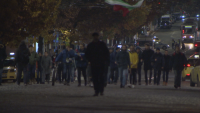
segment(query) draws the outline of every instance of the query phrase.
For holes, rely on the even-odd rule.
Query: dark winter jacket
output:
[[[94,42],[94,41],[90,43],[89,43],[87,47],[85,55],[86,55],[86,59],[91,63],[91,66],[106,66],[104,65],[108,66],[110,58],[110,54],[108,49],[105,43],[101,41]]]
[[[112,52],[110,55],[110,68],[117,68],[117,64],[114,62],[116,62],[116,58],[117,52]]]
[[[164,69],[165,71],[169,71],[170,69],[170,64],[171,56],[169,55],[164,55],[163,58],[164,56],[165,66],[164,64]]]
[[[152,55],[153,57],[154,51],[150,49],[146,50],[144,50],[142,54],[142,58],[144,63],[144,70],[148,70],[152,69],[151,60]]]
[[[154,53],[152,57],[151,56],[151,60],[153,64],[154,70],[156,69],[157,70],[161,70],[163,66],[163,69],[165,64],[163,55],[160,53]],[[157,59],[156,61],[154,60]]]
[[[76,64],[76,68],[77,66],[78,68],[81,67],[87,67],[88,62],[85,56],[86,49],[82,50],[81,49],[77,51],[79,52],[76,52],[80,54],[80,57],[78,54],[75,55]]]
[[[2,69],[4,64],[4,60],[6,59],[7,55],[6,56],[6,51],[4,47],[3,47],[1,48],[0,49],[0,69]],[[0,44],[1,44],[1,43],[0,42]]]
[[[30,62],[28,61],[24,63],[21,62],[23,62],[21,58],[21,56],[25,54],[29,56],[31,55],[29,49],[28,48],[24,48],[22,49],[18,49],[15,55],[15,62],[17,65],[18,67],[18,65],[21,66],[25,66]]]
[[[187,59],[184,53],[178,52],[180,53],[176,53],[176,51],[172,56],[170,65],[171,63],[171,66],[170,67],[174,69],[172,70],[183,70],[185,65],[186,67],[187,65]]]
[[[142,68],[141,67],[143,63],[141,60],[142,58],[142,52],[141,50],[138,54],[139,61],[138,64],[138,68]]]
[[[130,57],[128,52],[127,51],[123,51],[123,50],[119,52],[118,51],[116,58],[116,60],[118,67],[126,69],[127,69],[129,65],[130,68]]]
[[[73,57],[75,57],[75,52],[72,50],[68,51],[67,49],[64,49],[57,57],[55,61],[55,62],[59,62],[59,61],[63,63],[71,64],[72,65],[72,59]],[[69,60],[69,63],[68,60],[68,59],[71,59],[71,60]]]
[[[38,55],[34,50],[32,53],[31,51],[31,56],[29,56],[29,64],[31,65],[35,65],[38,60],[39,56]]]

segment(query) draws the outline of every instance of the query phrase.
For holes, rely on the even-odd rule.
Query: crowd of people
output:
[[[145,85],[149,85],[153,83],[151,82],[152,74],[154,70],[154,79],[153,81],[154,85],[160,85],[161,74],[163,71],[163,85],[167,85],[168,81],[168,77],[169,71],[174,70],[175,74],[174,87],[179,89],[181,86],[181,72],[187,64],[187,60],[184,54],[180,52],[180,47],[175,45],[175,51],[173,55],[169,55],[166,49],[164,54],[160,53],[160,48],[156,48],[155,52],[151,49],[149,43],[145,44],[145,50],[141,50],[141,47],[130,46],[130,51],[126,50],[128,49],[126,45],[123,45],[122,48],[115,47],[113,48],[108,48],[105,43],[99,40],[99,33],[94,33],[92,42],[88,44],[86,49],[84,44],[80,44],[78,50],[74,50],[68,46],[63,46],[63,50],[58,54],[54,54],[50,57],[48,52],[45,52],[43,56],[41,52],[36,53],[32,45],[27,48],[27,47],[24,41],[22,41],[16,53],[15,58],[16,65],[17,69],[17,84],[20,85],[21,79],[23,75],[23,81],[25,86],[30,85],[35,83],[42,84],[49,83],[51,74],[53,70],[57,69],[56,74],[56,79],[58,82],[68,86],[75,81],[76,76],[77,76],[78,84],[79,88],[81,85],[81,75],[84,79],[84,85],[86,86],[89,84],[94,87],[95,92],[94,96],[103,95],[104,87],[108,84],[115,84],[120,83],[120,87],[124,88],[126,85],[131,88],[134,88],[136,84],[141,85],[141,74],[142,68],[144,69],[145,81]],[[131,80],[129,85],[128,80]],[[78,74],[75,76],[75,72]],[[120,82],[117,82],[119,78]]]

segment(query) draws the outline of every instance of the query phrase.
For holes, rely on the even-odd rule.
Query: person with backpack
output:
[[[22,41],[20,44],[15,56],[15,61],[17,69],[17,85],[21,85],[20,84],[22,73],[23,71],[23,81],[25,85],[26,86],[27,86],[28,80],[28,70],[29,56],[31,55],[29,50],[26,46],[25,41]]]
[[[7,56],[6,53],[5,47],[0,41],[0,87],[1,85],[2,79],[2,75],[4,63],[4,59],[5,60]]]
[[[55,61],[56,62],[61,61],[63,66],[63,74],[65,81],[64,85],[70,86],[70,83],[69,85],[70,81],[70,77],[71,71],[72,59],[75,55],[74,51],[72,50],[68,47],[66,49],[66,46],[63,46],[63,50],[57,57]]]
[[[30,81],[29,82],[30,86],[33,82],[34,84],[36,80],[35,79],[35,74],[36,66],[36,62],[37,62],[39,58],[38,54],[34,51],[34,49],[32,45],[30,45],[29,48],[29,50],[31,54],[29,57],[29,79]]]

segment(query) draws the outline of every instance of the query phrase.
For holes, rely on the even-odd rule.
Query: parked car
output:
[[[171,47],[167,44],[165,44],[161,42],[155,42],[154,44],[154,48],[163,48],[161,49],[165,50],[169,48]]]

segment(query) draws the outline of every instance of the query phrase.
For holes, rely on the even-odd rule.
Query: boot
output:
[[[163,86],[167,85],[166,84],[166,82],[163,82]]]
[[[167,86],[167,82],[165,82],[165,86]]]

